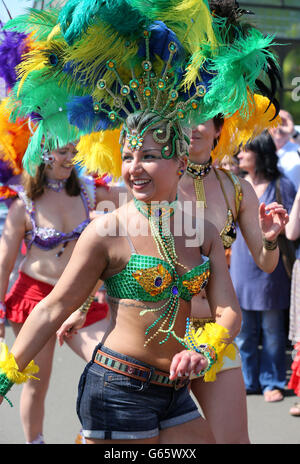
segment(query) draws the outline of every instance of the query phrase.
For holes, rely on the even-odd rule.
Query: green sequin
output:
[[[14,384],[14,383],[10,381],[7,377],[5,373],[0,370],[0,395],[3,396],[10,405],[11,406],[13,406],[11,402],[6,396],[6,394],[11,388]]]
[[[193,295],[192,291],[193,285],[188,288],[187,281],[192,283],[199,277],[205,276],[204,282],[207,280],[207,271],[209,271],[209,259],[176,279],[172,278],[171,283],[165,288],[163,284],[159,287],[157,293],[151,295],[150,291],[147,291],[143,283],[143,279],[138,280],[133,276],[139,273],[142,275],[144,270],[146,271],[152,268],[157,268],[160,264],[168,273],[168,275],[172,275],[173,271],[170,265],[165,261],[159,258],[155,257],[137,254],[133,253],[126,267],[119,273],[105,280],[105,287],[109,296],[122,299],[130,299],[134,300],[155,302],[172,297],[172,289],[175,285],[178,289],[178,296],[186,301],[190,301]],[[155,286],[156,273],[153,276],[153,289]]]

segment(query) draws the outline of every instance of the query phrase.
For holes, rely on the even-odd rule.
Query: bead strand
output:
[[[179,307],[179,302],[178,287],[176,286],[179,276],[176,270],[176,265],[178,264],[187,269],[178,262],[178,258],[176,252],[174,238],[169,228],[167,219],[174,214],[175,202],[168,209],[160,206],[156,209],[151,210],[151,206],[134,199],[134,203],[138,210],[148,219],[151,233],[161,259],[167,262],[172,270],[172,275],[174,283],[169,300],[161,308],[150,308],[143,311],[139,314],[143,315],[147,312],[156,312],[164,308],[168,304],[167,309],[149,326],[145,332],[146,337],[155,327],[159,326],[154,333],[146,339],[144,347],[160,333],[166,334],[165,338],[158,343],[163,344],[169,339],[170,335],[177,337],[174,332],[174,327],[178,313]]]

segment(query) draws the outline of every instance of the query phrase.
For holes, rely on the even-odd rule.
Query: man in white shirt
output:
[[[281,125],[273,129],[269,129],[277,149],[278,161],[278,167],[281,172],[292,181],[297,192],[300,185],[300,147],[298,144],[291,141],[292,136],[294,133],[294,124],[292,116],[286,110],[280,110]]]

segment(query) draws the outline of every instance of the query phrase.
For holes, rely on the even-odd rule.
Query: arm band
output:
[[[8,351],[8,346],[1,342],[0,363],[0,395],[5,397],[6,394],[10,389],[14,383],[20,384],[25,382],[30,379],[39,379],[32,375],[39,371],[39,367],[32,361],[28,364],[26,368],[21,372],[19,369],[13,354]],[[11,405],[11,402],[6,398],[6,399]]]
[[[264,237],[262,237],[263,245],[264,248],[269,251],[272,251],[276,249],[278,245],[278,242],[277,238],[271,241],[268,240]]]
[[[88,298],[78,309],[80,312],[86,314],[88,311],[94,299],[94,295],[90,295]]]
[[[215,381],[217,372],[219,372],[223,365],[223,357],[227,348],[231,346],[226,341],[229,337],[228,329],[216,323],[206,323],[204,327],[195,330],[190,328],[190,322],[188,318],[185,338],[185,342],[189,349],[193,350],[200,353],[208,359],[208,366],[199,373],[199,376],[204,375],[204,381]]]

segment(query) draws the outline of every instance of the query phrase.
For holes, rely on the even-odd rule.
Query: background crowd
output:
[[[281,125],[259,136],[242,151],[238,153],[233,161],[225,166],[249,181],[256,193],[260,203],[268,203],[276,201],[284,205],[290,215],[290,220],[279,240],[280,258],[276,269],[269,275],[258,268],[248,250],[246,243],[238,229],[236,242],[231,246],[230,272],[243,314],[242,328],[236,340],[242,357],[242,368],[247,394],[263,393],[266,401],[274,402],[283,400],[285,387],[292,388],[299,396],[299,342],[300,338],[299,321],[299,259],[300,253],[299,228],[300,218],[299,214],[300,180],[300,147],[297,142],[298,134],[291,114],[284,110],[280,110]],[[286,386],[286,350],[292,343],[294,356],[292,380]],[[300,404],[296,403],[290,411],[291,415],[300,415]]]

